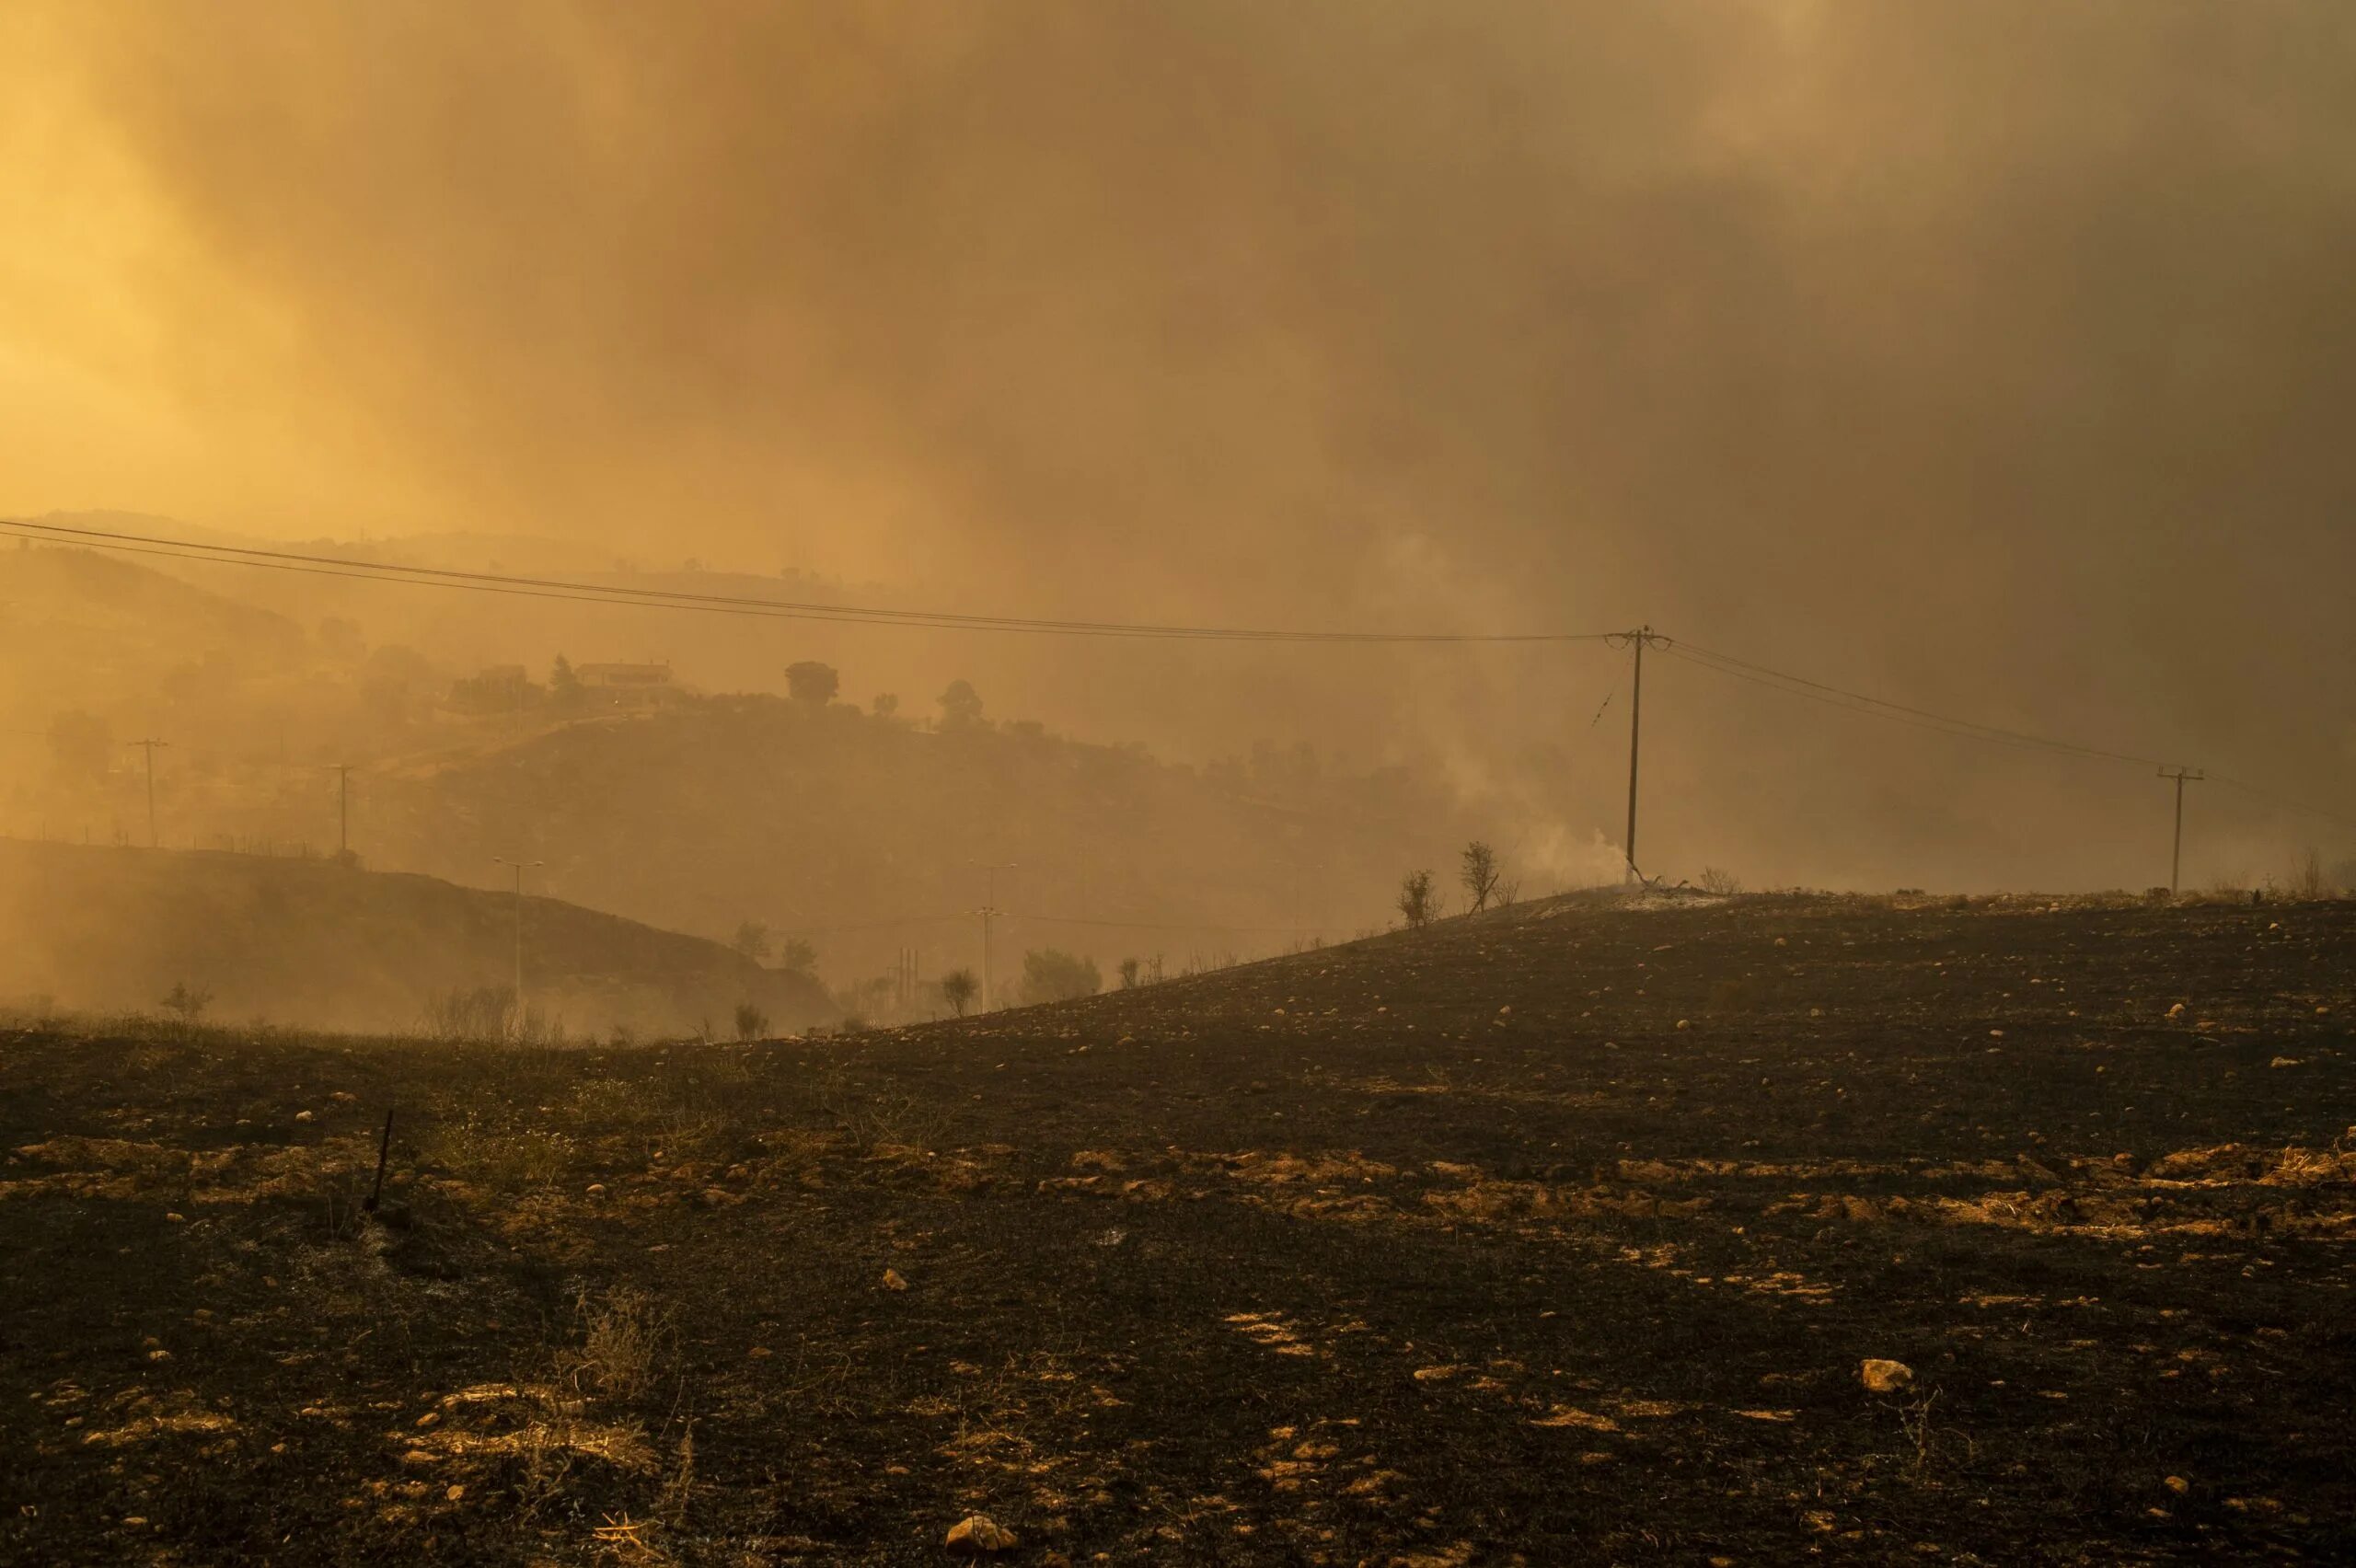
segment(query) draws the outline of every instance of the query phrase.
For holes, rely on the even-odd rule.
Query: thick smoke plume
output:
[[[12,512],[114,504],[294,536],[479,530],[560,537],[616,557],[817,570],[953,608],[1312,625],[1663,629],[1923,706],[2212,766],[2338,809],[2352,773],[2356,353],[2356,18],[2338,6],[2166,4],[1199,4],[410,6],[33,5],[0,22],[18,81],[0,112],[0,464]],[[2152,881],[2165,804],[2148,777],[1927,738],[1659,660],[1648,697],[1663,870],[1737,862],[1761,880],[2101,882]],[[1621,663],[1604,653],[1352,656],[1094,648],[1079,660],[947,639],[882,659],[990,684],[1057,721],[1203,755],[1265,734],[1429,762],[1572,859],[1619,817]],[[2224,847],[2246,868],[2336,828],[2211,791]]]

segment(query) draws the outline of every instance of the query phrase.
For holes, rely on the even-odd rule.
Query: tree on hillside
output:
[[[1124,989],[1135,988],[1139,985],[1140,961],[1135,957],[1124,958],[1119,966],[1120,984]]]
[[[776,967],[781,971],[809,974],[814,974],[818,956],[813,944],[802,938],[787,938],[778,946]]]
[[[740,924],[731,943],[734,951],[757,963],[767,963],[770,951],[769,929],[761,922],[747,919]]]
[[[1419,870],[1403,876],[1395,904],[1410,930],[1421,929],[1438,915],[1438,905],[1434,894],[1432,873],[1426,870]]]
[[[568,658],[560,651],[554,658],[549,675],[549,689],[551,701],[560,708],[579,707],[583,696],[583,688]]]
[[[881,718],[889,718],[896,714],[899,705],[899,699],[895,693],[879,693],[872,698],[872,710],[875,716]]]
[[[1094,995],[1102,988],[1102,976],[1093,960],[1052,949],[1027,951],[1020,996],[1024,1005],[1075,999]]]
[[[178,982],[162,1000],[161,1005],[178,1018],[183,1032],[192,1031],[214,997],[209,987],[190,986],[184,982]]]
[[[835,699],[839,686],[839,674],[835,668],[821,662],[805,660],[789,666],[785,672],[791,698],[797,703],[814,708],[822,708]]]
[[[1460,880],[1471,901],[1472,910],[1477,913],[1485,909],[1497,890],[1502,870],[1495,851],[1485,841],[1473,840],[1462,850]]]
[[[944,1000],[950,1004],[958,1017],[963,1017],[978,989],[978,982],[971,971],[963,968],[952,971],[941,978],[940,985]]]
[[[938,699],[942,714],[941,721],[944,727],[960,727],[979,723],[983,713],[983,700],[970,683],[962,678],[953,682]]]

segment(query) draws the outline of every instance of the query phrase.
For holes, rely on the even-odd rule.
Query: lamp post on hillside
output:
[[[996,870],[1017,869],[1014,862],[983,864],[969,860],[968,864],[983,870],[986,875],[986,897],[984,905],[977,911],[981,921],[982,953],[982,1009],[986,1011],[995,1007],[992,973],[992,922],[996,913],[994,893]]]
[[[510,861],[502,857],[494,857],[494,863],[510,867],[514,872],[513,1013],[510,1032],[520,1037],[524,1026],[523,950],[523,897],[522,880],[525,870],[543,867],[544,862]]]

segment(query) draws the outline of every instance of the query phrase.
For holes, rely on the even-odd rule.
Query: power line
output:
[[[824,604],[410,565],[15,519],[0,519],[0,533],[123,553],[341,578],[596,605],[930,629],[993,631],[1036,635],[1317,644],[1559,644],[1625,640],[1623,632],[1462,633],[1363,631],[1063,619]],[[2161,759],[2071,742],[1935,712],[1784,672],[1689,641],[1646,633],[1660,651],[1689,663],[1822,704],[1937,732],[2019,749],[2144,767],[2171,767]],[[2212,773],[2209,778],[2287,809],[2355,828],[2356,818],[2292,800],[2243,780]]]
[[[21,536],[72,540],[97,548],[378,582],[409,583],[572,601],[730,614],[946,629],[1149,639],[1308,643],[1538,644],[1603,640],[1610,634],[1558,632],[1494,633],[1394,632],[1205,626],[1189,624],[1078,620],[822,604],[411,565],[248,547],[210,544],[165,536],[0,518],[0,530]]]
[[[2356,818],[2296,801],[2240,779],[2211,772],[2206,776],[2208,781],[2223,784],[2269,802],[2280,808],[2326,820],[2356,830]]]
[[[1689,663],[1827,704],[1965,737],[2014,746],[2143,767],[2171,766],[2160,759],[2067,742],[1942,714],[1822,683],[1718,652],[1683,640],[1674,640],[1664,651]]]

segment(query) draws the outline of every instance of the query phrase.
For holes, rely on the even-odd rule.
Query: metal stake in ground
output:
[[[2158,777],[2175,781],[2175,821],[2169,890],[2172,896],[2176,895],[2179,887],[2183,818],[2184,786],[2187,781],[2201,781],[2205,777],[2204,770],[2177,767],[2161,767]]]
[[[363,1205],[364,1212],[375,1213],[378,1208],[387,1165],[394,1112],[388,1108],[380,1142],[380,1152],[371,1193]]]

